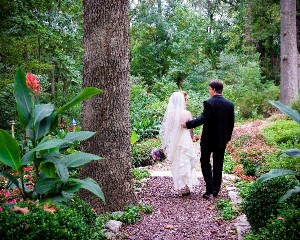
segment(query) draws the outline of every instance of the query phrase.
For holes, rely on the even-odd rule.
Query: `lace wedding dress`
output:
[[[171,162],[171,171],[175,190],[178,191],[188,186],[190,191],[193,191],[194,186],[198,184],[198,180],[196,175],[196,171],[195,167],[197,162],[197,156],[194,147],[192,139],[190,134],[190,130],[181,127],[181,123],[185,123],[187,121],[192,119],[191,113],[185,109],[186,105],[184,97],[181,92],[176,92],[171,95],[164,117],[161,127],[160,132],[163,147],[168,158]]]

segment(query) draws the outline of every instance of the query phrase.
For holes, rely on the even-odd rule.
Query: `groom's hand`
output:
[[[181,127],[186,128],[186,123],[182,123],[181,126]]]

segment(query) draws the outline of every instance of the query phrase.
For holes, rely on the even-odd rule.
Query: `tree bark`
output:
[[[94,86],[103,90],[104,92],[92,98],[91,100],[84,102],[82,112],[82,130],[97,131],[97,133],[93,138],[83,142],[81,146],[83,151],[88,152],[102,156],[105,159],[98,161],[94,161],[83,168],[80,172],[80,178],[89,177],[94,179],[98,182],[104,193],[106,199],[105,203],[100,201],[98,198],[86,191],[81,191],[80,196],[86,201],[98,212],[121,210],[126,206],[136,203],[136,199],[134,193],[132,183],[130,141],[130,131],[129,108],[130,104],[129,91],[129,38],[128,34],[129,20],[129,0],[123,0],[114,1],[108,0],[83,0],[84,14],[84,54],[83,77],[83,87]]]
[[[280,32],[281,44],[281,71],[280,94],[280,99],[283,104],[288,104],[297,97],[299,88],[298,83],[297,73],[298,63],[297,58],[298,54],[297,47],[296,19],[296,0],[281,0],[281,28]]]

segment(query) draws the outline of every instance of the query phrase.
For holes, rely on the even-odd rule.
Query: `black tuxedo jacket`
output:
[[[234,107],[233,103],[224,98],[222,95],[215,95],[209,99],[204,102],[204,109],[202,115],[198,116],[197,118],[185,123],[188,129],[197,127],[203,124],[203,128],[202,133],[200,145],[210,148],[211,150],[216,149],[225,149],[227,142],[231,140],[231,137],[234,126]]]

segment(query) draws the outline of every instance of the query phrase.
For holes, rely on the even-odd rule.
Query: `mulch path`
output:
[[[127,236],[127,239],[152,240],[177,240],[190,239],[201,240],[238,239],[234,224],[234,220],[226,221],[219,216],[214,204],[219,198],[228,199],[226,188],[223,187],[217,199],[203,199],[201,194],[205,191],[203,177],[200,178],[200,184],[190,196],[178,197],[173,190],[172,181],[171,177],[151,177],[146,183],[138,197],[139,201],[144,204],[150,204],[153,209],[152,214],[143,214],[140,220],[136,223],[131,225],[127,225],[122,228],[122,233]]]

